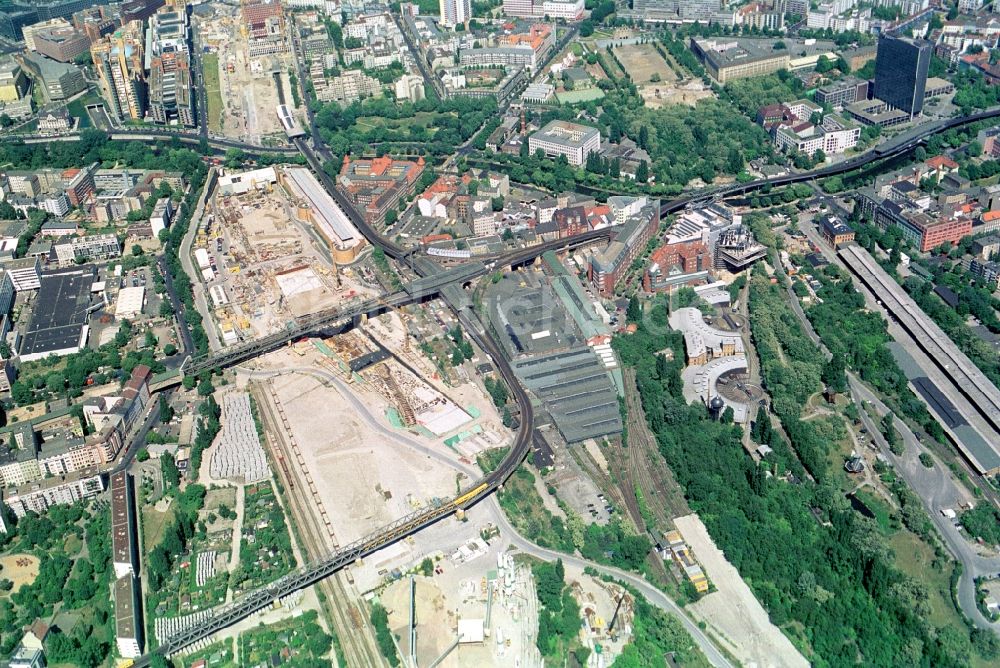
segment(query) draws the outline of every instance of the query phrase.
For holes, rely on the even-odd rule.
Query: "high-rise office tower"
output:
[[[175,120],[185,126],[195,126],[189,47],[189,26],[186,12],[165,9],[150,17],[147,47],[150,52],[148,83],[150,115],[154,122],[164,124]]]
[[[441,24],[447,27],[453,27],[459,24],[463,24],[471,18],[471,5],[470,0],[439,0],[440,14]]]
[[[874,97],[886,102],[889,107],[905,111],[913,117],[920,114],[923,106],[927,76],[933,45],[927,40],[917,40],[889,35],[884,35],[879,39],[877,51],[874,86]]]
[[[131,21],[118,30],[92,45],[91,53],[105,100],[111,106],[111,110],[120,120],[142,120],[145,114],[147,99],[147,89],[144,75],[143,44],[143,25],[141,21]]]

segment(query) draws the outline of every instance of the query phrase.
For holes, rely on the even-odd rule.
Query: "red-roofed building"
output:
[[[527,33],[501,35],[498,39],[499,44],[512,47],[523,46],[530,46],[537,60],[542,60],[554,45],[555,37],[551,25],[544,24],[533,24]]]
[[[586,209],[587,219],[589,229],[599,229],[613,224],[613,219],[611,209],[608,205],[600,204]]]
[[[552,220],[559,228],[559,238],[564,238],[573,236],[588,231],[589,227],[586,209],[582,206],[574,206],[557,210],[553,215]]]
[[[652,252],[647,268],[643,275],[643,287],[647,292],[668,291],[680,286],[696,284],[705,280],[712,265],[711,254],[705,244],[699,240],[663,245]]]
[[[956,162],[944,155],[938,155],[940,156],[935,156],[926,160],[926,164],[930,167],[935,169],[946,168],[952,170],[956,170],[960,167]]]
[[[945,156],[941,155],[930,158],[925,161],[926,171],[925,176],[933,176],[934,180],[938,182],[947,175],[958,171],[959,166],[956,162]]]
[[[422,157],[415,161],[395,160],[387,156],[371,159],[359,159],[352,162],[349,157],[345,155],[338,181],[338,188],[355,204],[361,208],[366,221],[372,225],[384,225],[388,212],[397,208],[400,202],[414,195],[418,181],[424,170],[425,164]]]
[[[982,73],[988,84],[995,85],[1000,83],[1000,64],[994,64],[990,62],[989,51],[985,50],[978,54],[969,54],[962,56],[959,60],[959,69],[966,69],[972,68]]]

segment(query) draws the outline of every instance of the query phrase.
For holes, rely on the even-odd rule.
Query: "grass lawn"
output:
[[[209,129],[215,132],[222,132],[223,101],[221,95],[218,55],[214,53],[203,54],[203,74],[207,97],[207,109]]]
[[[174,516],[173,506],[172,505],[164,512],[160,512],[154,509],[152,505],[146,505],[141,509],[142,521],[144,553],[149,554],[162,540],[163,532],[166,526],[170,524]]]
[[[419,112],[408,118],[392,119],[370,116],[357,118],[356,125],[364,129],[372,129],[378,127],[397,129],[407,128],[414,125],[422,125],[426,127],[429,133],[434,133],[436,129],[433,125],[435,121],[440,115],[438,112]]]
[[[67,109],[71,116],[79,119],[78,127],[81,129],[92,127],[92,122],[86,109],[86,105],[100,102],[100,99],[94,95],[86,95],[71,102],[67,105]]]
[[[874,493],[868,488],[861,488],[854,495],[875,515],[875,519],[883,533],[888,534],[892,529],[892,509],[884,499]]]
[[[236,510],[237,496],[236,489],[231,487],[216,489],[209,490],[206,494],[204,505],[204,510],[207,512],[217,511],[223,505],[227,506],[230,510]]]
[[[64,544],[64,550],[67,555],[72,556],[77,555],[83,547],[83,541],[75,535],[71,534],[66,537]]]
[[[890,538],[889,545],[895,554],[895,562],[898,568],[922,584],[927,589],[930,608],[929,621],[938,626],[951,625],[964,630],[964,625],[953,605],[950,590],[951,562],[947,563],[941,570],[933,566],[934,551],[916,535],[904,529],[899,531]]]
[[[580,57],[583,55],[583,49],[582,45],[578,42],[574,42],[570,44],[569,49],[575,56]]]
[[[564,91],[556,93],[556,97],[561,104],[573,104],[602,99],[604,95],[603,91],[599,88],[595,88],[583,90]]]

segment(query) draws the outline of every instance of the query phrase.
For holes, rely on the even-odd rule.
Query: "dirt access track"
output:
[[[693,514],[675,519],[675,525],[692,551],[694,557],[702,566],[709,580],[718,589],[689,606],[698,618],[708,624],[716,636],[721,636],[723,645],[744,665],[774,668],[808,668],[809,664],[784,634],[771,623],[766,612],[736,569],[714,543],[700,518]]]

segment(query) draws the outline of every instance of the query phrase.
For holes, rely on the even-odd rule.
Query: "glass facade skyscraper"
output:
[[[932,44],[925,40],[916,40],[888,35],[884,35],[879,40],[876,59],[874,90],[874,97],[886,102],[889,107],[907,112],[913,117],[921,113],[924,101],[926,83],[932,50]]]

